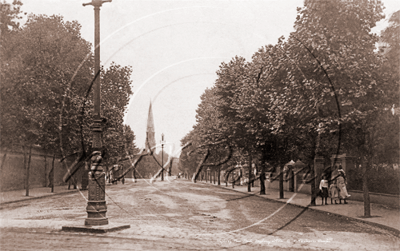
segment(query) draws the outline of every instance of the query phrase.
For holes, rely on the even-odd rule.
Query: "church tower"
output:
[[[150,151],[149,146],[154,152],[155,148],[154,147],[156,146],[155,135],[154,122],[152,110],[152,103],[150,102],[147,121],[146,137],[145,148],[147,152]]]

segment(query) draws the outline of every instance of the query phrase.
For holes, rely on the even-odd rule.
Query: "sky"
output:
[[[217,77],[216,73],[222,62],[227,62],[237,55],[250,60],[252,55],[261,47],[270,44],[275,44],[280,36],[288,37],[289,33],[293,31],[293,26],[297,13],[295,8],[303,6],[303,0],[214,0],[210,1],[180,0],[115,0],[103,4],[100,13],[101,46],[100,50],[101,63],[107,67],[113,62],[123,66],[132,66],[131,80],[133,93],[124,120],[125,124],[130,125],[136,136],[136,145],[144,148],[146,133],[146,126],[149,103],[152,102],[156,140],[159,144],[163,132],[166,143],[165,150],[175,155],[180,146],[180,141],[192,128],[196,121],[196,110],[200,102],[200,97],[206,88],[211,88]],[[77,20],[82,26],[81,32],[83,38],[94,44],[94,11],[91,5],[83,7],[90,0],[23,0],[22,12],[51,15],[62,15],[66,21]],[[387,17],[392,13],[400,9],[400,0],[382,0],[385,7],[384,12]],[[382,20],[373,31],[377,33],[387,25],[387,20]]]

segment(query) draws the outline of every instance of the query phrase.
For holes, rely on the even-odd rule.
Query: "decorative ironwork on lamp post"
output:
[[[89,3],[83,4],[83,6],[90,5],[94,5],[95,31],[95,69],[94,92],[93,99],[94,103],[93,120],[92,133],[93,131],[92,145],[93,151],[89,173],[88,203],[86,209],[88,216],[85,220],[85,225],[93,226],[108,225],[108,219],[106,216],[107,208],[105,198],[105,173],[103,167],[101,149],[102,151],[102,127],[105,119],[101,117],[101,108],[100,63],[100,8],[103,3],[113,1],[111,0],[93,0]]]

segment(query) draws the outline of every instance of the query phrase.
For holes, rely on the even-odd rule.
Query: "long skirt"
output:
[[[330,197],[329,196],[328,188],[324,187],[322,188],[321,197],[324,198]]]
[[[329,197],[334,200],[340,199],[339,198],[339,192],[336,185],[335,184],[331,184],[329,188]]]
[[[339,198],[341,199],[345,199],[350,196],[348,195],[346,186],[344,184],[342,185],[338,185],[339,193]]]

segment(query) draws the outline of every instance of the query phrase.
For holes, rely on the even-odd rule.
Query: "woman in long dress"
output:
[[[347,181],[345,176],[344,171],[339,169],[339,175],[337,179],[337,186],[339,190],[339,199],[342,200],[342,199],[344,200],[344,204],[348,204],[347,203],[346,199],[351,196],[347,193],[347,189],[346,187]]]

